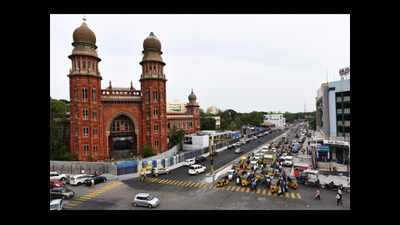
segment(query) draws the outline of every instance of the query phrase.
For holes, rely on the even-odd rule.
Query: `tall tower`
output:
[[[98,68],[98,64],[101,60],[97,55],[96,37],[93,31],[88,28],[84,17],[82,25],[73,31],[73,41],[72,46],[74,46],[72,53],[69,57],[72,63],[72,67],[68,75],[70,83],[70,101],[71,123],[70,135],[71,139],[70,146],[71,151],[79,155],[79,160],[88,160],[90,155],[95,160],[100,159],[104,159],[106,153],[101,148],[102,138],[101,131],[102,127],[100,122],[102,117],[100,93],[101,91],[101,77]]]
[[[151,146],[153,150],[153,153],[159,153],[168,150],[166,116],[166,82],[167,80],[163,71],[164,63],[161,57],[162,52],[161,49],[161,44],[157,37],[151,32],[149,36],[143,41],[143,58],[140,64],[142,67],[142,72],[140,80],[143,98],[142,99],[142,112],[144,113],[142,130],[143,144]]]
[[[199,131],[200,129],[200,116],[199,105],[196,101],[197,98],[192,89],[191,93],[188,97],[189,102],[186,106],[187,112],[192,115],[193,115],[192,125],[191,129],[193,133]]]

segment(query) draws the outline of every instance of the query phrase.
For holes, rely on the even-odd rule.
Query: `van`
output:
[[[79,185],[83,184],[85,180],[91,178],[95,176],[92,175],[84,174],[81,174],[77,175],[73,175],[69,177],[69,184],[74,185]]]

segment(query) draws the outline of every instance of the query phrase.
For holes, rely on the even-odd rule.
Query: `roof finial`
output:
[[[152,33],[151,31],[150,36],[155,36],[153,32]]]
[[[86,22],[86,16],[84,14],[83,18],[83,22]]]
[[[112,89],[111,80],[109,82],[109,89]]]
[[[133,82],[131,81],[130,85],[131,83],[131,87],[129,88],[133,89]]]

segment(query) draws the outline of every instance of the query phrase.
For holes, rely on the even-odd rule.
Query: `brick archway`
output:
[[[139,151],[139,124],[135,118],[129,112],[125,111],[121,111],[114,114],[114,115],[109,118],[106,126],[107,141],[110,135],[112,123],[115,119],[122,115],[128,117],[132,122],[134,126],[134,131],[136,138],[136,151]],[[110,148],[107,143],[107,149],[108,155],[110,154],[109,149],[110,151]]]

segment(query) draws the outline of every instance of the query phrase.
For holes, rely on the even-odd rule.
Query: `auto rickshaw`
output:
[[[279,183],[279,179],[277,178],[273,178],[270,183],[270,190],[273,194],[274,193],[278,192],[279,188],[278,181]]]
[[[292,176],[289,176],[288,179],[288,183],[289,187],[294,188],[292,189],[297,189],[299,185],[297,182],[297,181],[296,177]]]
[[[246,187],[248,184],[249,186],[250,180],[250,174],[247,173],[243,175],[241,181],[241,186]]]
[[[223,178],[219,180],[218,179],[217,186],[218,187],[222,187],[228,184],[229,182],[229,178],[228,180],[225,176],[225,178]]]

